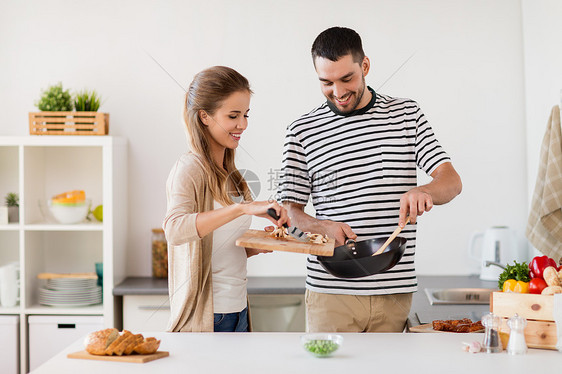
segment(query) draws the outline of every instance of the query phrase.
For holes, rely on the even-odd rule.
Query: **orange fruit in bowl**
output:
[[[83,204],[86,199],[85,192],[82,190],[71,190],[73,191],[68,191],[61,194],[56,195],[51,199],[53,204],[67,205],[74,204]]]

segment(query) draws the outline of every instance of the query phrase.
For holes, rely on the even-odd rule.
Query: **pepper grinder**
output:
[[[527,324],[527,320],[526,319],[515,314],[514,316],[510,318],[507,322],[508,325],[511,330],[507,349],[507,353],[511,355],[522,355],[527,353],[527,346],[524,333],[524,330]]]
[[[485,335],[483,344],[483,348],[486,353],[497,353],[502,352],[503,348],[499,336],[499,332],[500,318],[492,313],[489,313],[482,318],[482,323],[485,327]]]

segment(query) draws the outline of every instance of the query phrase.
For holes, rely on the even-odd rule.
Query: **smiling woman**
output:
[[[209,115],[205,110],[200,110],[200,116],[202,121],[208,128],[210,135],[210,141],[211,151],[214,161],[220,165],[223,161],[226,149],[235,149],[237,146],[243,132],[248,127],[248,116],[250,100],[250,92],[246,91],[238,91],[230,95],[216,112],[214,116]]]
[[[241,332],[250,330],[248,314],[246,267],[248,257],[267,251],[249,250],[235,245],[235,240],[249,228],[252,215],[268,218],[279,226],[288,221],[286,210],[274,202],[254,201],[247,183],[235,165],[234,158],[242,133],[247,129],[251,92],[247,79],[231,68],[216,66],[205,70],[196,75],[187,92],[184,110],[184,117],[191,151],[181,156],[172,169],[167,182],[168,210],[163,224],[168,244],[170,305],[171,309],[170,331],[200,331]],[[277,212],[278,219],[271,218],[266,212],[271,208]]]

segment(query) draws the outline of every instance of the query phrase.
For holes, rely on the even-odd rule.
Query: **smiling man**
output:
[[[310,232],[326,234],[336,240],[336,245],[342,245],[346,239],[364,240],[389,237],[398,224],[404,228],[400,236],[407,238],[406,251],[399,264],[384,273],[355,279],[337,278],[326,272],[320,265],[315,256],[308,256],[306,288],[307,330],[313,332],[396,332],[403,331],[417,283],[414,265],[416,230],[416,218],[436,205],[447,203],[460,193],[462,187],[460,178],[453,167],[448,156],[438,142],[427,120],[416,102],[409,99],[396,98],[378,93],[364,83],[370,68],[370,61],[364,54],[360,36],[350,28],[334,27],[323,31],[312,44],[312,58],[326,102],[300,118],[288,126],[283,159],[283,176],[278,197],[288,209],[293,225]],[[424,186],[417,186],[416,171],[418,167],[434,179]],[[304,208],[310,197],[316,212],[316,218],[304,213]],[[407,216],[412,224],[405,227]]]

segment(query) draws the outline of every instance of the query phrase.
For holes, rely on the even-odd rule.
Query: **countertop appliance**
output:
[[[483,231],[474,233],[471,237],[469,247],[469,253],[472,258],[480,262],[480,279],[485,280],[497,280],[506,264],[519,259],[516,237],[512,229],[505,226],[494,226]],[[477,242],[480,242],[480,251],[478,251]]]

